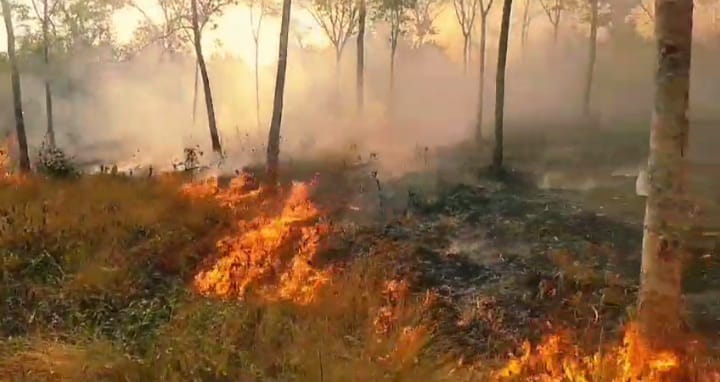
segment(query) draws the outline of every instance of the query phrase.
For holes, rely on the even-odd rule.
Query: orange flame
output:
[[[269,300],[289,300],[303,305],[313,301],[319,289],[330,281],[329,271],[316,269],[313,265],[321,238],[329,232],[328,224],[317,223],[320,214],[309,198],[310,190],[307,184],[295,183],[278,217],[260,216],[249,221],[240,220],[233,234],[218,241],[217,248],[220,258],[209,268],[198,273],[194,280],[194,286],[202,294],[230,298],[243,298],[252,286],[254,292]],[[219,191],[216,179],[184,186],[183,193],[194,198],[213,196],[225,207],[236,207],[243,203],[258,202],[262,190],[248,190],[249,177],[240,177],[233,180],[227,190]]]
[[[523,355],[508,362],[505,367],[495,373],[494,380],[516,380],[523,376],[525,380],[544,381],[614,381],[618,382],[635,381],[656,382],[670,380],[686,366],[682,364],[680,355],[669,351],[652,351],[642,339],[636,325],[631,324],[626,329],[622,345],[608,351],[587,355],[575,344],[569,332],[563,332],[546,337],[533,351],[529,341],[523,344]],[[720,374],[713,370],[697,370],[701,381],[720,381]]]

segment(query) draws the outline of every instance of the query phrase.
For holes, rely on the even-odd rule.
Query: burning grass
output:
[[[290,300],[302,304],[307,304],[313,301],[319,290],[330,281],[330,271],[315,268],[320,242],[330,229],[327,223],[319,222],[320,212],[310,200],[310,185],[303,183],[293,183],[277,217],[267,213],[273,209],[270,201],[260,199],[261,191],[246,187],[248,181],[241,176],[226,190],[213,193],[222,205],[237,207],[242,203],[260,203],[260,215],[250,220],[238,220],[234,229],[217,243],[217,257],[212,265],[195,276],[193,285],[200,293],[225,298],[243,298],[249,289],[268,300]]]
[[[624,334],[622,344],[608,348],[603,343],[597,352],[588,352],[580,346],[581,338],[570,330],[561,331],[555,334],[545,336],[541,343],[533,348],[527,340],[522,346],[523,354],[511,360],[502,368],[493,373],[493,379],[497,381],[561,381],[584,382],[588,381],[613,382],[645,381],[650,382],[675,381],[720,382],[720,369],[715,365],[710,364],[697,345],[697,341],[689,341],[682,355],[673,351],[651,351],[641,336],[635,324],[628,324]]]
[[[473,368],[449,359],[436,348],[439,335],[438,294],[421,288],[404,272],[413,253],[402,240],[383,237],[381,231],[351,233],[363,236],[341,239],[351,242],[340,255],[342,261],[328,261],[328,241],[340,233],[325,217],[322,209],[312,202],[315,183],[296,183],[272,198],[248,175],[241,174],[224,187],[216,177],[192,183],[176,175],[163,175],[151,181],[101,175],[67,181],[35,180],[12,187],[0,187],[0,335],[0,380],[73,381],[77,380],[252,381],[274,380],[319,381],[454,381],[477,380],[556,381],[660,381],[675,370],[697,369],[697,381],[718,381],[718,375],[700,362],[669,353],[643,354],[632,329],[626,332],[624,345],[589,353],[573,330],[551,335],[534,347],[526,342],[524,354],[496,367],[496,358]],[[569,278],[588,280],[580,265],[565,269]],[[552,257],[559,266],[567,263],[567,254]]]

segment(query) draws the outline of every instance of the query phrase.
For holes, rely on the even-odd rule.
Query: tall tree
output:
[[[536,14],[530,12],[533,4],[533,0],[524,0],[523,5],[522,17],[521,24],[521,48],[524,53],[527,44],[531,23]]]
[[[437,33],[436,29],[434,25],[435,21],[441,12],[441,0],[415,0],[414,5],[411,10],[414,36],[415,37],[414,44],[416,48],[420,47],[425,44],[427,38]]]
[[[341,60],[345,45],[358,26],[358,4],[356,0],[313,0],[309,10],[311,14],[323,31],[335,50],[336,68],[338,68]]]
[[[565,8],[565,2],[568,0],[539,0],[539,2],[553,28],[553,44],[557,44],[559,31],[561,20],[562,14]]]
[[[215,17],[222,16],[224,9],[228,6],[234,4],[236,0],[191,0],[189,10],[184,0],[158,0],[153,5],[162,10],[162,16],[159,20],[150,16],[143,8],[132,2],[130,4],[144,16],[144,22],[139,30],[140,34],[135,37],[140,38],[146,42],[140,46],[146,46],[156,41],[161,41],[169,53],[177,52],[189,45],[193,48],[196,58],[195,69],[195,89],[193,97],[193,122],[195,119],[195,105],[197,97],[198,79],[202,80],[209,127],[213,151],[220,153],[222,149],[217,128],[209,76],[203,53],[202,40],[203,33],[209,25],[212,29],[217,26],[213,21]]]
[[[390,34],[389,38],[390,46],[390,75],[389,80],[390,98],[391,110],[393,105],[395,77],[395,62],[398,45],[401,35],[405,33],[407,25],[411,19],[408,15],[408,11],[414,6],[414,0],[379,0],[377,3],[377,9],[376,16],[385,20],[390,25]]]
[[[41,0],[42,12],[39,8],[36,0],[32,0],[31,4],[37,18],[39,20],[42,32],[42,51],[44,66],[44,82],[46,114],[46,119],[47,123],[46,130],[46,138],[47,144],[51,147],[55,147],[56,143],[55,138],[52,102],[52,96],[50,80],[50,46],[51,42],[50,37],[51,15],[60,1],[54,3],[51,10],[48,0]]]
[[[254,64],[255,86],[256,116],[256,122],[259,129],[261,125],[260,110],[260,83],[259,74],[260,70],[259,65],[259,53],[261,33],[262,23],[265,16],[269,14],[274,14],[276,10],[273,4],[268,0],[249,0],[248,2],[251,32],[254,44]]]
[[[277,73],[275,87],[273,111],[269,132],[267,150],[267,180],[268,184],[271,188],[275,187],[278,181],[279,173],[280,135],[284,98],[284,92],[286,72],[291,9],[291,0],[283,0],[278,56]]]
[[[14,113],[16,125],[16,134],[18,142],[20,169],[23,172],[30,172],[30,166],[27,141],[25,129],[22,102],[20,78],[15,49],[15,38],[12,12],[12,8],[8,0],[0,0],[1,3],[7,38],[7,52],[11,68],[11,82],[13,98]]]
[[[364,74],[365,70],[364,66],[365,58],[365,34],[367,11],[367,4],[366,0],[358,0],[358,8],[359,12],[358,17],[358,27],[357,42],[356,46],[357,50],[356,77],[356,94],[357,110],[362,114],[364,107]]]
[[[482,129],[484,105],[484,88],[486,52],[487,19],[494,0],[480,0],[479,2],[481,21],[480,50],[480,58],[479,89],[476,134],[476,140],[479,144],[482,139]]]
[[[453,0],[453,6],[457,20],[461,28],[461,32],[463,36],[463,73],[467,74],[467,69],[470,58],[470,52],[472,44],[472,33],[477,15],[477,11],[480,4],[480,0]]]
[[[56,144],[53,120],[52,103],[52,98],[49,74],[49,44],[50,46],[49,37],[49,30],[50,24],[48,0],[43,0],[43,19],[42,23],[43,39],[43,56],[45,67],[45,78],[44,82],[46,107],[47,129],[47,136],[48,142],[51,147],[55,147]]]
[[[507,58],[508,43],[510,23],[510,19],[512,7],[512,0],[504,0],[501,24],[501,30],[499,38],[498,51],[496,82],[495,117],[495,142],[492,167],[497,172],[501,172],[503,168],[503,131],[505,84],[505,74]]]
[[[222,152],[222,149],[217,128],[213,101],[208,73],[202,49],[202,36],[201,23],[199,19],[198,4],[198,0],[191,0],[191,20],[193,36],[193,43],[195,51],[197,63],[202,80],[208,123],[213,151],[219,154]],[[206,16],[211,13],[204,12],[203,15]]]
[[[590,117],[591,98],[593,81],[596,58],[597,42],[598,18],[598,0],[588,0],[590,5],[590,20],[589,27],[590,25],[589,43],[589,54],[586,72],[585,85],[583,95],[583,115],[586,119]]]
[[[650,139],[650,155],[648,165],[649,189],[646,201],[638,316],[642,333],[651,346],[661,348],[669,345],[669,341],[679,332],[681,325],[681,287],[683,252],[681,240],[678,236],[683,227],[688,209],[685,205],[686,178],[689,127],[688,116],[693,16],[693,0],[656,0],[655,5],[657,56],[658,62],[655,75],[655,94]]]

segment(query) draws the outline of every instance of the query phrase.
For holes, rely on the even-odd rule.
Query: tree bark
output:
[[[208,122],[211,138],[212,147],[213,151],[219,154],[222,154],[222,149],[217,128],[213,102],[208,73],[202,50],[201,39],[201,34],[198,21],[197,0],[191,0],[192,24],[196,57],[202,80],[207,113]]]
[[[30,166],[27,141],[25,129],[22,105],[22,97],[19,71],[15,51],[15,42],[14,29],[12,19],[11,7],[8,0],[0,0],[6,29],[7,39],[7,49],[11,70],[11,79],[13,98],[14,113],[16,125],[16,133],[18,142],[19,156],[19,164],[21,172],[30,172]]]
[[[512,4],[512,0],[504,0],[501,25],[501,30],[499,40],[496,81],[495,119],[495,142],[492,166],[496,172],[502,171],[503,165],[503,129],[504,107],[505,85],[505,75],[507,56],[510,20]]]
[[[43,0],[43,23],[42,27],[43,31],[43,55],[45,67],[45,81],[44,79],[46,109],[47,127],[46,136],[50,147],[55,147],[56,143],[53,119],[52,97],[49,74],[50,76],[49,65],[49,15],[48,2],[47,0]]]
[[[283,0],[279,48],[277,70],[272,119],[269,131],[267,150],[267,182],[271,189],[277,185],[279,174],[280,133],[282,117],[285,80],[286,75],[290,17],[291,9],[291,0]]]
[[[687,217],[687,207],[684,202],[686,183],[685,177],[689,127],[688,113],[690,80],[693,0],[656,0],[655,5],[656,12],[655,31],[658,53],[655,80],[655,97],[650,139],[650,155],[648,164],[649,190],[646,202],[638,315],[642,335],[652,347],[661,348],[672,345],[672,338],[681,333],[681,306],[683,249],[679,234]]]
[[[586,119],[590,117],[591,97],[594,73],[594,69],[596,60],[598,17],[598,0],[589,0],[591,8],[590,33],[589,44],[589,52],[588,63],[585,81],[585,85],[583,97],[583,115]]]
[[[364,68],[365,50],[364,46],[365,40],[365,33],[366,17],[367,13],[365,0],[359,0],[359,15],[358,24],[357,47],[356,85],[356,99],[358,112],[362,114],[364,107]]]
[[[481,24],[480,47],[480,59],[479,90],[478,103],[477,122],[475,135],[476,143],[480,144],[483,137],[482,127],[483,123],[484,107],[484,82],[485,72],[486,50],[486,37],[487,13],[481,15]]]

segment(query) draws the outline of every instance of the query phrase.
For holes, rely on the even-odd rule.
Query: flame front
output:
[[[302,183],[295,183],[278,216],[267,216],[262,206],[260,216],[248,221],[239,219],[233,233],[217,242],[218,260],[209,268],[198,273],[194,280],[194,286],[200,293],[225,298],[244,298],[249,291],[269,300],[290,300],[300,304],[307,304],[313,301],[319,289],[330,280],[329,271],[313,267],[320,241],[329,232],[329,225],[317,222],[320,214],[309,198],[309,185]],[[210,180],[199,184],[189,185],[182,190],[192,197],[203,197],[213,195],[224,206],[237,208],[241,204],[263,203],[261,189],[247,190],[248,178],[235,178],[226,191],[218,191],[217,180]]]
[[[510,380],[527,380],[548,382],[571,381],[575,382],[606,381],[620,382],[639,381],[655,382],[677,380],[676,376],[684,373],[686,369],[693,369],[698,381],[720,382],[720,375],[715,368],[699,364],[682,364],[680,355],[670,351],[652,351],[643,340],[635,324],[630,324],[625,331],[622,346],[588,355],[577,346],[569,332],[563,332],[548,336],[533,350],[529,342],[523,343],[523,355],[508,362],[505,367],[495,373],[494,379],[499,381]],[[699,351],[686,347],[688,354],[696,358]],[[693,357],[683,357],[688,360]]]

